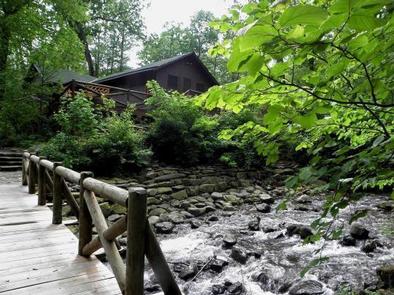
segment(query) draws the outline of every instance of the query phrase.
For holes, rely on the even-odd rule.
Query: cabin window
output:
[[[206,88],[205,84],[201,83],[197,83],[196,86],[196,90],[200,92],[204,92],[206,89]]]
[[[183,91],[186,91],[191,89],[191,79],[187,78],[184,78],[183,81]]]
[[[178,89],[178,77],[173,75],[168,75],[168,80],[167,85],[169,89],[174,89],[174,90]]]

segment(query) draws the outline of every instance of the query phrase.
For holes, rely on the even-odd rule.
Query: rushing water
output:
[[[308,205],[310,210],[303,211],[291,209],[284,211],[263,214],[256,211],[255,207],[251,205],[244,205],[234,212],[214,212],[209,215],[199,218],[203,223],[198,229],[191,229],[188,223],[178,224],[174,232],[169,235],[158,235],[162,249],[170,265],[175,270],[177,266],[197,264],[200,270],[205,264],[205,268],[192,279],[185,281],[181,279],[175,274],[184,294],[198,295],[213,294],[212,286],[216,284],[223,285],[225,281],[242,283],[246,292],[241,294],[259,295],[285,293],[292,284],[300,279],[300,273],[310,260],[320,255],[330,257],[329,261],[311,270],[304,278],[318,281],[323,284],[322,292],[326,295],[333,294],[345,286],[349,286],[357,290],[376,286],[377,282],[376,268],[382,265],[394,263],[393,238],[386,231],[393,228],[393,212],[385,212],[377,208],[377,204],[388,197],[368,195],[356,204],[344,210],[336,222],[337,226],[343,224],[347,233],[349,227],[347,223],[349,217],[355,210],[368,207],[370,211],[369,215],[361,221],[370,232],[370,236],[380,242],[382,246],[377,248],[374,252],[367,254],[359,250],[365,241],[359,241],[356,246],[343,246],[337,241],[321,241],[317,243],[304,245],[298,236],[287,237],[285,228],[290,224],[310,224],[319,214],[317,209],[323,204],[319,199]],[[231,249],[222,248],[224,236],[229,234],[238,237],[236,246],[251,254],[244,266],[230,257]],[[214,257],[227,261],[228,265],[219,273],[210,270],[209,265]],[[257,216],[261,217],[260,231],[250,231],[247,224]],[[148,287],[157,285],[152,272],[148,267],[145,275]],[[210,222],[206,220],[212,215],[218,216],[218,220]],[[151,294],[163,294],[151,288]],[[315,252],[323,247],[322,254]]]

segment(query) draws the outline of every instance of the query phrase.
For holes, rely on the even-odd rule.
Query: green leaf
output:
[[[351,224],[361,218],[365,217],[367,215],[368,211],[368,209],[359,209],[361,210],[356,210],[356,211],[351,217],[349,221],[349,224]]]
[[[274,37],[275,37],[279,34],[277,32],[272,26],[268,25],[255,25],[247,31],[244,35],[240,37],[240,44],[239,42],[240,50],[241,52],[247,50],[254,49],[265,43],[272,41]]]
[[[309,114],[302,116],[296,116],[294,120],[296,122],[300,124],[303,128],[308,129],[314,126],[316,122],[317,118],[315,114],[313,113],[309,113]]]
[[[328,17],[327,11],[320,7],[313,6],[309,5],[300,5],[288,8],[282,15],[279,20],[279,23],[284,27],[294,25],[313,25],[318,26]]]

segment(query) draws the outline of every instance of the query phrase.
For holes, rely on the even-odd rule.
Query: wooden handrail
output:
[[[62,207],[65,200],[79,220],[79,255],[88,257],[101,248],[104,248],[108,261],[123,294],[130,295],[144,295],[144,257],[146,256],[163,290],[165,295],[178,295],[182,294],[168,265],[155,235],[148,221],[146,213],[147,203],[147,194],[145,188],[130,188],[129,191],[106,183],[93,178],[93,174],[88,172],[77,172],[65,167],[60,163],[55,163],[24,151],[22,159],[22,184],[27,185],[31,194],[35,193],[38,186],[38,199],[39,205],[45,205],[49,190],[52,194],[53,200],[53,209],[52,224],[62,224]],[[123,206],[127,209],[127,214],[109,227],[97,200],[96,194],[105,199]],[[127,246],[126,266],[123,262],[116,245],[116,238],[127,231]],[[79,205],[68,187],[67,182],[80,185]],[[97,228],[98,237],[93,238],[93,225]]]

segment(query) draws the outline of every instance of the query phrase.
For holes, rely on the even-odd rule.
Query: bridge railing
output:
[[[93,174],[89,172],[79,172],[66,168],[59,162],[52,162],[46,159],[24,151],[22,162],[22,185],[28,185],[29,194],[38,193],[38,205],[45,205],[50,196],[52,196],[53,210],[52,224],[62,224],[62,211],[63,201],[66,201],[79,221],[79,236],[78,255],[88,257],[98,250],[103,248],[115,277],[123,294],[130,295],[144,295],[144,257],[146,256],[165,295],[175,295],[182,294],[167,263],[163,253],[152,229],[147,219],[147,194],[144,188],[135,187],[128,190],[122,189],[93,178]],[[98,202],[96,195],[127,208],[127,214],[108,227],[108,225]],[[127,232],[127,246],[126,265],[123,261],[117,247],[116,238],[125,232]],[[79,185],[79,202],[75,199],[66,182]],[[98,236],[93,239],[93,225],[97,230]]]

